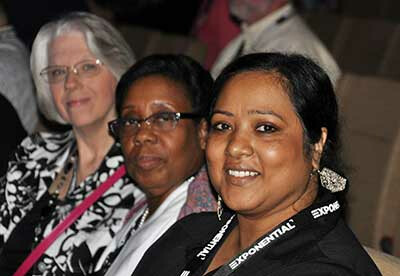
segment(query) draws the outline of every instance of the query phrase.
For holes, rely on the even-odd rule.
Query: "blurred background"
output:
[[[298,10],[312,29],[326,45],[341,68],[343,75],[337,87],[337,93],[341,108],[343,127],[343,154],[349,166],[350,185],[347,218],[351,227],[363,244],[400,257],[400,54],[400,0],[296,0],[295,4]],[[10,24],[14,26],[18,35],[29,49],[40,26],[57,16],[69,11],[78,10],[90,11],[109,20],[118,28],[129,43],[138,58],[155,53],[183,53],[193,57],[209,68],[224,45],[239,33],[239,27],[227,17],[223,6],[210,10],[211,4],[220,0],[73,0],[63,1],[41,0],[30,1],[14,0],[1,0]],[[226,23],[223,27],[209,21],[207,17],[212,14]],[[212,30],[215,36],[204,36]]]

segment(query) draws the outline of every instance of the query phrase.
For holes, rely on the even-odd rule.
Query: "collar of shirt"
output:
[[[253,43],[264,30],[271,27],[275,25],[280,18],[290,16],[294,11],[292,4],[289,3],[287,4],[258,21],[250,25],[243,23],[241,24],[242,33],[241,35],[244,42],[244,52],[248,52],[248,47],[253,44]]]

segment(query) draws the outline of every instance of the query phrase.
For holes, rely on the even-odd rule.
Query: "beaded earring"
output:
[[[321,169],[323,170],[317,170],[318,175],[319,174],[321,185],[325,188],[329,190],[334,193],[337,192],[345,190],[347,179],[343,177],[334,171],[330,169],[326,168]]]

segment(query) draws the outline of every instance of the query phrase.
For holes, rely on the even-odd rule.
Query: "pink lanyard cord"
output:
[[[114,183],[126,174],[126,169],[124,165],[121,165],[113,174],[94,191],[82,202],[78,206],[72,210],[68,216],[63,221],[59,223],[49,235],[40,242],[40,243],[30,254],[19,267],[13,276],[22,276],[26,274],[42,255],[51,245],[57,238],[61,234],[83,214],[85,210],[86,210],[104,194]]]

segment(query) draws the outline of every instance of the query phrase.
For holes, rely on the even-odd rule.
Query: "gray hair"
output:
[[[84,12],[72,12],[57,20],[52,21],[44,25],[39,31],[33,43],[31,55],[31,68],[33,77],[37,91],[37,98],[39,107],[44,116],[48,119],[59,123],[66,124],[58,112],[54,103],[50,89],[49,84],[41,78],[40,73],[43,69],[49,65],[49,48],[53,40],[58,36],[72,32],[77,32],[82,34],[86,41],[88,47],[94,56],[102,61],[112,73],[118,81],[122,75],[135,61],[135,57],[130,47],[118,31],[109,23],[105,20],[95,15]]]

